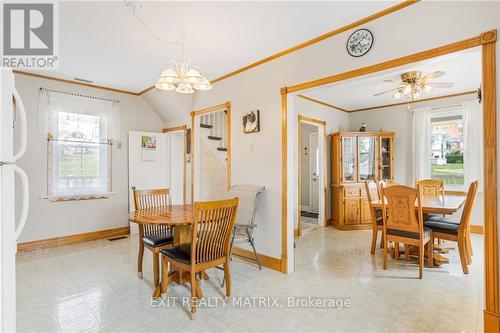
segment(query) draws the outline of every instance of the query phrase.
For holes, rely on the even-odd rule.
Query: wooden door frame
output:
[[[302,142],[302,134],[301,123],[312,123],[318,126],[323,126],[325,135],[326,133],[326,126],[327,122],[323,120],[309,117],[298,114],[297,119],[298,120],[297,125],[298,147],[297,162],[298,175],[297,198],[297,205],[298,215],[297,222],[297,232],[294,231],[294,235],[298,237],[302,236],[301,213],[301,201],[302,197],[301,192],[302,180],[301,171],[302,167],[301,158],[302,150],[301,152]],[[326,193],[324,193],[324,219],[326,220]],[[326,163],[326,140],[325,140],[323,156]],[[326,221],[323,220],[323,225],[327,226],[326,225]],[[319,139],[319,130],[318,132],[318,141]],[[323,170],[323,173],[326,173],[326,170]],[[321,185],[324,186],[324,183]],[[325,175],[322,176],[325,177]],[[325,189],[322,190],[325,191]]]
[[[295,85],[281,88],[282,117],[282,244],[281,267],[283,272],[287,272],[288,256],[287,250],[288,242],[287,228],[288,224],[287,209],[288,201],[287,194],[288,162],[287,141],[288,94],[381,71],[425,60],[460,51],[477,47],[481,47],[482,57],[482,84],[484,128],[483,134],[484,138],[484,221],[485,291],[484,327],[486,332],[495,331],[500,331],[499,297],[498,245],[497,224],[497,170],[496,79],[496,48],[497,33],[496,29],[482,33],[478,36],[406,56],[390,60],[369,66]]]
[[[183,204],[186,204],[187,200],[186,196],[187,192],[186,178],[187,174],[187,125],[186,124],[177,126],[173,127],[165,128],[162,129],[162,133],[167,133],[183,131],[183,147],[184,151],[183,158],[183,166],[184,164],[183,173]]]
[[[231,187],[231,101],[225,101],[227,102],[217,105],[197,110],[191,112],[191,178],[191,203],[194,203],[195,163],[195,151],[194,147],[195,141],[194,142],[195,134],[195,117],[203,115],[209,113],[218,111],[224,109],[227,111],[226,122],[226,144],[227,152],[226,171],[226,175],[227,189],[229,190]]]

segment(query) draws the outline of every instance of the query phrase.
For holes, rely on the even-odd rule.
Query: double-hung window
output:
[[[48,130],[47,151],[47,190],[49,199],[59,200],[97,198],[110,196],[112,190],[112,145],[113,139],[119,131],[116,127],[119,123],[118,103],[115,101],[105,100],[93,97],[77,95],[45,89],[40,90],[40,112],[42,121]]]
[[[464,185],[464,152],[463,113],[463,107],[442,112],[437,112],[431,115],[431,178],[442,179],[445,185]]]

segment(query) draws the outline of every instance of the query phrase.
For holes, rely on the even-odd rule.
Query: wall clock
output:
[[[354,57],[359,57],[365,55],[371,48],[373,44],[374,38],[372,32],[367,29],[359,29],[352,33],[349,38],[346,45],[347,50],[350,55]]]

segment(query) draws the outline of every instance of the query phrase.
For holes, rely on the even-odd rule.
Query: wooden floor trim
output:
[[[281,267],[282,267],[281,260],[277,258],[272,257],[258,253],[259,260],[262,266],[277,271],[282,272]],[[237,247],[234,247],[232,253],[236,256],[247,261],[255,262],[255,257],[253,252],[248,250]]]
[[[91,232],[58,237],[51,238],[20,243],[17,246],[18,252],[23,252],[39,250],[47,248],[83,242],[101,239],[105,239],[119,236],[128,235],[130,231],[129,225],[128,227],[123,227],[103,230]]]

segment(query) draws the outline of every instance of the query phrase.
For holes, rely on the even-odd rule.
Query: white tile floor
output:
[[[330,227],[306,234],[297,241],[296,272],[286,275],[267,269],[260,271],[253,266],[236,260],[232,264],[233,296],[277,296],[284,305],[288,296],[347,297],[352,301],[349,309],[279,308],[238,308],[230,306],[214,308],[200,308],[194,320],[189,319],[186,306],[151,306],[151,259],[147,250],[144,265],[144,279],[137,279],[135,270],[137,242],[136,238],[113,241],[102,240],[18,255],[17,306],[19,332],[106,332],[205,331],[271,332],[281,331],[310,332],[316,331],[333,332],[482,332],[482,236],[473,235],[475,253],[469,276],[463,276],[456,253],[450,255],[450,265],[424,270],[424,280],[417,280],[418,272],[415,263],[389,261],[389,270],[382,270],[382,251],[378,248],[375,257],[369,254],[370,231],[338,231]],[[216,270],[208,271],[210,279],[201,283],[205,296],[223,296],[223,290],[218,287],[222,272]],[[189,296],[189,289],[180,285],[169,288],[169,296]]]

